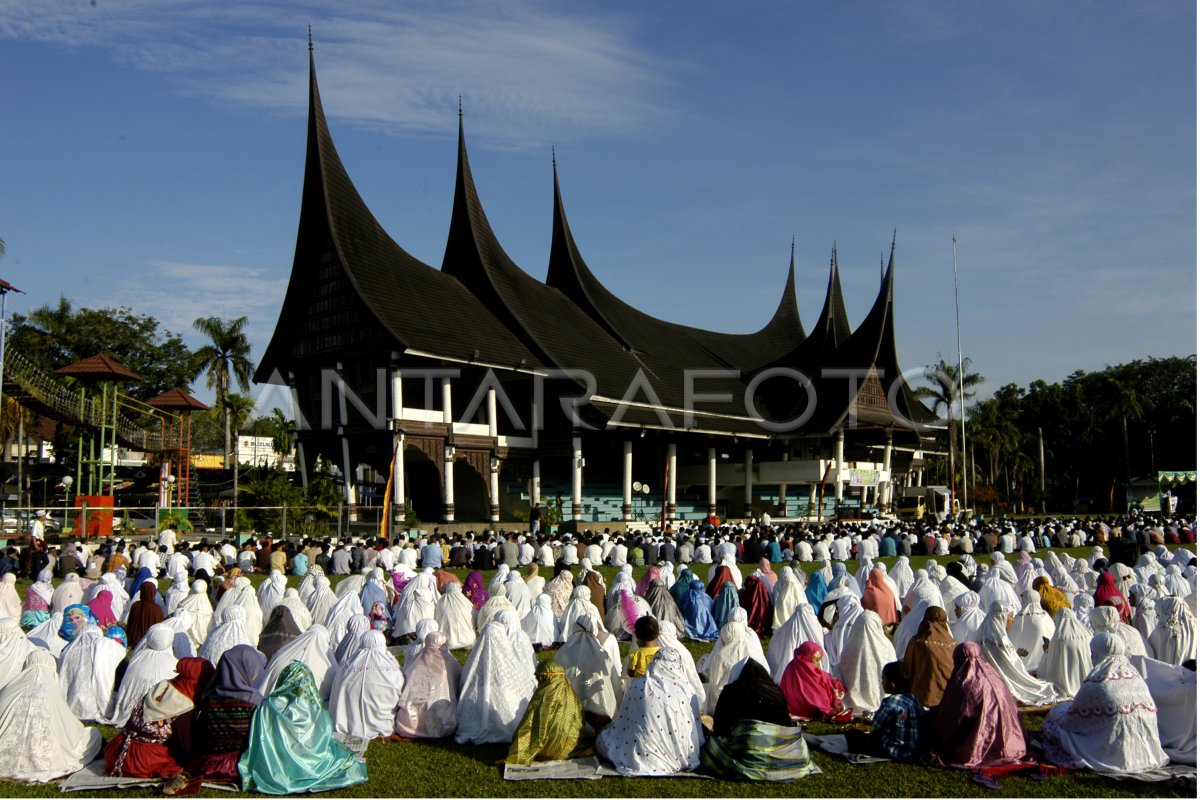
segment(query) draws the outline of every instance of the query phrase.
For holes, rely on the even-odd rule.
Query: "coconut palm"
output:
[[[196,318],[193,328],[209,337],[210,343],[195,351],[195,377],[207,372],[207,387],[216,390],[216,406],[221,409],[224,420],[225,437],[224,462],[227,468],[231,447],[231,432],[232,428],[227,399],[230,394],[231,384],[243,391],[248,390],[254,365],[249,357],[250,344],[245,332],[248,321],[245,315],[227,323],[217,316]]]

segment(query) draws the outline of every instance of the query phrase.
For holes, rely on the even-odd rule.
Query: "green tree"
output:
[[[248,321],[245,315],[227,323],[217,316],[197,318],[193,324],[194,328],[207,336],[210,342],[195,352],[194,373],[196,377],[207,372],[207,387],[216,390],[216,405],[224,410],[225,431],[224,452],[227,467],[231,446],[231,421],[226,400],[233,384],[243,391],[248,390],[254,366],[250,358],[250,344],[245,332]]]
[[[289,455],[292,451],[294,444],[294,431],[292,421],[285,416],[280,409],[274,408],[271,415],[260,419],[264,422],[265,435],[271,436],[273,451],[282,458]]]

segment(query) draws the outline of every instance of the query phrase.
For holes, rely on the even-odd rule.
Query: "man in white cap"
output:
[[[37,510],[29,528],[29,535],[32,543],[39,548],[43,547],[45,543],[45,524],[47,517],[47,512],[44,510]]]

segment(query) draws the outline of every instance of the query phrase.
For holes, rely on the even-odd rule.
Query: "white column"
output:
[[[582,451],[581,436],[572,436],[572,485],[571,508],[571,519],[577,521],[581,519],[582,513],[582,485],[584,461]]]
[[[442,377],[441,382],[443,413],[443,423],[451,426],[453,422],[452,405],[451,382],[449,377]]]
[[[394,438],[395,466],[393,472],[393,488],[392,499],[394,519],[403,520],[406,502],[405,489],[404,450],[404,433],[402,429],[403,391],[402,375],[399,369],[393,369],[391,377],[392,423]],[[393,354],[393,358],[398,358],[398,354]]]
[[[348,439],[345,434],[345,427],[348,417],[345,381],[342,372],[343,366],[341,362],[336,362],[336,368],[338,377],[339,401],[339,423],[337,433],[340,439],[342,454],[343,486],[349,521],[357,521],[357,496],[356,485],[357,475],[351,464],[349,444]]]
[[[666,499],[667,509],[666,513],[668,521],[673,520],[676,514],[676,487],[677,465],[677,445],[674,443],[668,443],[668,468],[667,495]]]
[[[443,522],[454,522],[455,518],[454,491],[454,472],[455,450],[452,445],[446,445],[444,452],[444,481],[443,485],[444,493],[444,509]]]
[[[622,518],[626,521],[632,520],[632,483],[633,461],[633,442],[626,439],[623,443],[623,470],[622,493]]]
[[[788,515],[787,498],[787,482],[780,482],[778,489],[778,496],[777,511],[780,517],[784,517]],[[784,452],[781,459],[785,462],[789,461],[790,455],[788,452]]]
[[[744,456],[744,515],[749,519],[752,514],[753,488],[753,455],[752,450],[748,447]]]
[[[809,485],[808,506],[808,518],[813,519],[817,511],[818,495],[818,490],[816,482]]]
[[[531,490],[531,506],[540,503],[541,498],[540,475],[540,459],[534,458],[532,465]]]
[[[489,483],[490,501],[490,521],[494,523],[499,522],[500,518],[499,495],[500,491],[499,476],[499,469],[500,465],[498,457],[493,456],[490,461]]]
[[[716,459],[717,455],[715,447],[709,447],[707,455],[708,463],[708,515],[715,515],[717,507]]]
[[[489,387],[487,391],[486,398],[487,421],[488,427],[488,435],[494,439],[498,436],[498,430],[496,400],[496,393],[494,387]]]
[[[883,484],[880,504],[881,508],[890,508],[892,504],[892,497],[894,484],[891,473],[891,465],[893,445],[893,435],[891,430],[888,430],[885,446],[883,460],[883,468],[888,474],[888,478],[887,482]]]
[[[307,430],[300,408],[299,395],[296,387],[294,372],[288,371],[288,382],[291,399],[296,431],[296,450],[297,468],[300,472],[302,487],[307,488],[309,482],[303,444],[301,439],[300,430]],[[39,443],[39,462],[42,456],[42,443]]]
[[[835,451],[835,495],[838,502],[842,503],[844,490],[842,476],[844,465],[844,431],[839,430],[837,436]]]

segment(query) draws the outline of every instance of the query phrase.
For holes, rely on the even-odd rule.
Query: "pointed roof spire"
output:
[[[310,22],[308,25],[308,48],[310,55],[313,53],[312,27]]]
[[[557,167],[556,154],[556,150],[554,145],[552,145],[552,169],[556,172]]]
[[[462,96],[460,93],[458,96],[458,106],[457,104],[458,115],[460,122],[460,130],[461,128],[461,123],[463,116],[463,107]]]

